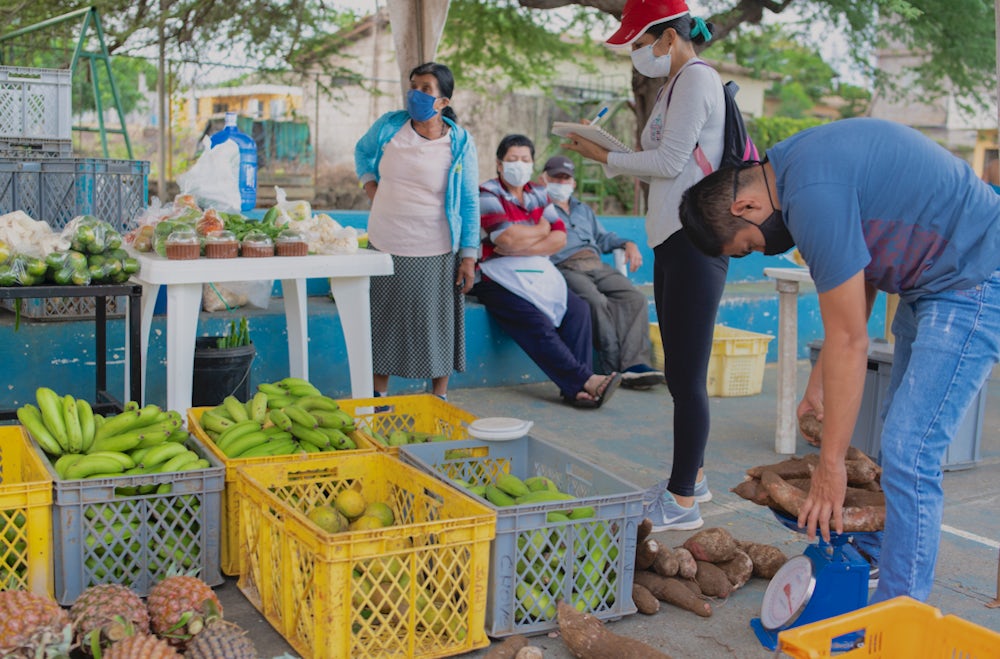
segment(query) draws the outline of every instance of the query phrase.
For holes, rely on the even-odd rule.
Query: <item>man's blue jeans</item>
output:
[[[1000,355],[1000,271],[994,272],[991,278],[973,289],[926,295],[911,303],[900,302],[891,330],[896,338],[886,414],[881,439],[883,473],[881,481],[887,500],[887,515],[879,565],[879,583],[871,603],[880,602],[903,594],[924,602],[931,591],[940,539],[943,505],[941,464],[947,448]]]

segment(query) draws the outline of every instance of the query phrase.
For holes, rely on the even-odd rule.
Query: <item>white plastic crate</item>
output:
[[[51,69],[1,66],[0,71],[0,141],[41,140],[71,140],[71,71],[67,69]]]

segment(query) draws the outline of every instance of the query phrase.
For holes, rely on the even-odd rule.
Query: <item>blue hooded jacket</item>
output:
[[[459,252],[461,257],[477,258],[480,238],[480,230],[478,156],[473,138],[466,130],[447,118],[443,117],[451,132],[452,163],[449,172],[445,198],[445,213],[448,220],[452,239],[452,252]],[[379,165],[385,146],[410,119],[409,115],[404,109],[383,114],[355,145],[355,168],[362,186],[369,181],[379,181]]]

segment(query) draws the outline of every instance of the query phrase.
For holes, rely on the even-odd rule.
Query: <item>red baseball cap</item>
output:
[[[644,34],[652,25],[671,20],[689,13],[689,8],[684,0],[627,0],[623,9],[620,28],[604,43],[609,46],[627,46]]]

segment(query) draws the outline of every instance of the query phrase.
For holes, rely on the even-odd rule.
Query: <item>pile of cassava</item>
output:
[[[651,616],[658,611],[660,601],[670,603],[704,617],[712,616],[712,607],[707,598],[726,598],[735,590],[741,587],[753,576],[770,579],[787,560],[785,554],[774,546],[735,539],[727,530],[717,527],[704,529],[691,536],[680,547],[672,548],[650,536],[651,522],[647,518],[639,526],[632,596],[638,611]]]
[[[753,467],[747,470],[747,478],[731,490],[745,499],[770,508],[796,519],[811,487],[811,475],[819,461],[819,455],[814,453],[802,457],[794,456],[778,463]],[[847,487],[843,504],[843,524],[845,533],[871,532],[883,530],[885,519],[885,499],[880,484],[881,468],[862,451],[854,447],[849,447],[845,457]]]

